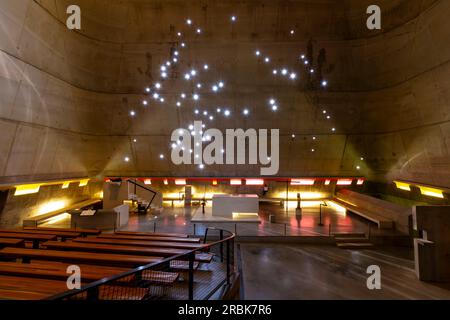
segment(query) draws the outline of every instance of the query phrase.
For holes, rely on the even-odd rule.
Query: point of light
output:
[[[218,86],[221,88],[225,87],[224,86],[224,84],[221,80],[221,82],[219,82]]]
[[[272,108],[273,111],[277,111],[278,110],[278,106],[277,105],[273,105]]]
[[[196,30],[197,34],[201,34],[202,32],[203,31],[199,28]]]
[[[189,26],[190,25],[192,24],[192,20],[191,19],[187,19],[186,22]]]
[[[134,111],[130,111],[130,116],[134,117],[136,114],[136,112]]]
[[[124,157],[124,161],[127,162],[131,161],[130,160],[130,158],[128,157]]]
[[[297,75],[295,73],[291,73],[290,76],[291,79],[293,80],[297,78]]]
[[[178,108],[179,107],[181,106],[181,102],[178,101],[176,104]]]
[[[158,93],[154,93],[153,96],[153,97],[156,101],[159,97],[159,94]]]
[[[199,167],[199,169],[203,170],[205,166],[203,165],[205,164],[200,164]]]
[[[147,100],[143,100],[143,102],[142,102],[144,106],[148,105],[148,101]]]
[[[237,20],[236,16],[232,16],[231,19],[232,22],[235,22]]]
[[[295,136],[297,135],[293,134],[290,136],[294,139],[297,137]]]
[[[248,114],[249,116],[249,112],[250,113],[248,109],[244,109],[243,112],[243,114],[247,116]]]
[[[155,86],[156,89],[161,89],[162,85],[160,83],[156,83]]]
[[[270,61],[270,58],[268,57],[267,57],[263,60],[267,63],[271,62]]]
[[[321,84],[324,88],[325,87],[329,84],[328,83],[325,79],[324,82],[323,80]]]
[[[275,68],[273,71],[274,76],[275,75],[279,74],[278,73],[278,72]]]
[[[161,153],[159,157],[161,158],[159,159],[164,159],[164,155],[162,154]]]
[[[224,114],[226,117],[230,116],[231,112],[229,110],[225,110],[224,113]]]
[[[216,92],[218,91],[218,86],[216,85],[215,84],[212,88],[213,91]]]
[[[186,98],[186,94],[184,93],[183,93],[180,95],[182,99],[185,99]]]
[[[208,70],[209,68],[208,64],[206,64],[203,66],[204,70]]]
[[[283,74],[281,75],[287,75],[288,71],[287,69],[282,69],[281,73]]]
[[[148,94],[151,90],[149,87],[146,87],[145,90]]]
[[[255,52],[256,56],[260,56],[261,52],[258,50]]]
[[[193,97],[194,100],[199,100],[199,95],[198,94],[194,94]]]

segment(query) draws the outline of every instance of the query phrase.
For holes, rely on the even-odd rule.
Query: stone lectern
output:
[[[413,225],[414,229],[421,232],[423,238],[414,238],[415,267],[418,278],[424,281],[450,282],[450,206],[415,206],[413,209]]]

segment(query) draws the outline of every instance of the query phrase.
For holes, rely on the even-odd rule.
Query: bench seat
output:
[[[191,243],[200,243],[200,238],[186,238],[168,237],[146,236],[121,235],[111,234],[102,234],[97,237],[100,238],[118,239],[137,240],[159,241],[170,242]]]
[[[126,235],[145,236],[150,236],[167,237],[186,238],[190,237],[186,234],[172,233],[166,233],[146,232],[137,232],[133,231],[119,230],[120,231],[115,231],[115,234],[122,235]]]
[[[23,230],[28,231],[48,231],[57,232],[76,233],[80,233],[83,237],[88,235],[95,236],[99,235],[102,231],[97,229],[89,229],[69,228],[61,228],[41,227],[24,227]]]
[[[64,240],[74,238],[80,237],[82,233],[78,232],[68,232],[58,231],[57,229],[54,231],[33,230],[13,229],[0,229],[0,238],[2,233],[6,233],[27,234],[36,234],[49,235],[53,235],[58,237]]]
[[[113,266],[130,267],[132,268],[156,262],[162,260],[162,257],[150,256],[123,255],[117,254],[93,253],[88,252],[70,251],[45,250],[35,249],[8,248],[0,249],[0,257],[16,259],[25,259],[26,261],[37,260],[47,260],[65,262],[81,263],[99,265]]]
[[[88,243],[110,244],[125,245],[129,246],[156,247],[174,248],[183,249],[193,250],[198,249],[200,250],[206,246],[205,244],[189,243],[168,242],[158,241],[147,241],[122,239],[106,238],[88,237],[90,238],[76,238],[72,240],[73,242]]]

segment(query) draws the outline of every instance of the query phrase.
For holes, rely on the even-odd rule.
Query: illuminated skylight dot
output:
[[[167,77],[167,73],[166,72],[162,72],[161,75],[162,78],[166,78]]]
[[[270,61],[270,58],[268,57],[267,57],[263,60],[267,63],[271,62]]]
[[[207,126],[204,124],[202,124],[202,128],[205,128]],[[203,134],[203,131],[201,131],[201,134]]]
[[[129,157],[125,157],[124,160],[125,162],[129,162],[130,160],[130,158]]]
[[[216,109],[217,113],[221,113],[221,108],[218,108]]]
[[[203,113],[204,116],[207,116],[208,114],[207,110],[206,112],[205,110]]]
[[[176,104],[178,108],[179,107],[181,106],[181,102],[178,101]]]
[[[303,60],[305,59],[305,55],[303,54],[299,57]]]
[[[187,19],[186,22],[189,26],[190,25],[192,24],[192,20],[191,19]]]
[[[146,87],[145,90],[148,94],[151,90],[149,87]]]
[[[197,34],[201,34],[202,32],[203,31],[199,28],[196,30]]]
[[[136,143],[137,141],[137,139],[133,139],[133,142]]]
[[[134,111],[130,111],[130,116],[134,117],[136,114],[136,112]]]
[[[331,118],[329,115],[325,117],[328,119],[332,119]]]
[[[171,148],[172,146],[172,150],[173,149],[177,148],[177,144],[176,143],[172,143]]]
[[[250,114],[248,113],[250,113],[248,109],[244,109],[243,112],[243,114],[246,116]]]
[[[168,60],[166,63],[166,66],[171,66],[171,64]]]
[[[235,22],[237,20],[236,16],[232,16],[231,19],[232,22]]]
[[[164,159],[164,155],[162,154],[161,153],[159,157],[161,158],[159,159]]]
[[[290,79],[294,80],[295,78],[296,80],[297,75],[295,73],[291,73],[290,75]]]
[[[325,114],[328,112],[325,110],[322,111],[324,115]]]
[[[148,105],[148,101],[146,100],[145,100],[142,102],[144,106]]]
[[[215,84],[212,88],[213,91],[216,92],[218,91],[218,86],[216,85]]]
[[[314,73],[316,71],[314,69],[310,69],[310,73]]]
[[[282,69],[281,73],[283,74],[281,75],[287,75],[288,71],[287,69]]]
[[[187,45],[184,43],[185,42],[181,43],[181,47],[185,47]]]
[[[166,101],[165,100],[164,98],[160,98],[160,102],[162,103]]]
[[[210,119],[211,121],[215,119],[214,118],[212,115],[209,117],[209,121]]]
[[[178,51],[174,51],[174,55],[177,56],[179,55],[179,52]]]
[[[204,164],[200,164],[199,167],[200,169],[204,169],[205,165],[204,167]]]
[[[309,64],[309,61],[307,60],[305,60],[304,64],[307,65]]]
[[[160,89],[161,88],[161,84],[160,83],[156,83],[155,86],[156,89]]]
[[[184,78],[187,80],[190,80],[191,77],[190,74],[185,74]]]
[[[181,37],[182,35],[181,31],[180,33],[179,31],[177,34],[178,37]]]
[[[194,112],[195,114],[199,114],[199,110],[197,108]]]
[[[295,139],[296,135],[294,134],[293,133],[291,137],[294,139]]]
[[[221,149],[221,152],[222,154],[226,152],[225,151],[224,149]]]
[[[193,76],[196,76],[197,75],[197,71],[195,70],[191,70],[190,74]]]
[[[362,157],[359,159],[362,161],[364,161],[364,158]]]
[[[199,95],[198,94],[194,94],[193,97],[194,100],[199,100]]]
[[[273,71],[274,76],[275,75],[279,72],[275,69]]]
[[[224,113],[224,114],[226,117],[230,116],[231,112],[229,110],[225,110]]]
[[[167,67],[163,65],[162,67],[161,65],[161,71],[166,71],[167,69]]]
[[[191,126],[190,124],[188,128],[190,129],[188,130],[193,130],[194,128],[195,127],[191,124]]]
[[[337,130],[334,128],[330,129],[334,132]]]
[[[293,31],[292,29],[290,32],[291,35],[294,35],[295,33],[294,29]]]
[[[224,83],[223,82],[219,82],[218,86],[221,88],[225,87],[224,86]]]
[[[198,83],[200,84],[197,84],[197,88],[199,89],[202,88],[202,84]]]
[[[209,68],[210,67],[206,64],[203,66],[204,70],[208,70]]]
[[[276,103],[275,99],[270,99],[269,101],[270,105],[274,105]]]
[[[186,94],[184,93],[183,93],[180,95],[182,99],[185,99],[186,98]]]
[[[316,140],[316,137],[315,136],[311,139]]]
[[[175,63],[179,61],[178,60],[177,58],[173,58],[173,62]]]
[[[315,152],[315,149],[311,149],[311,152]]]
[[[321,82],[323,83],[321,83],[323,87],[326,87],[328,83],[325,79],[324,81]]]
[[[153,97],[156,101],[159,97],[159,94],[158,93],[154,93],[153,96]]]
[[[360,166],[356,166],[356,169],[359,170],[362,168]]]
[[[273,111],[277,111],[278,110],[278,106],[277,105],[273,105],[272,108]]]
[[[261,52],[258,50],[255,52],[256,56],[260,56]]]

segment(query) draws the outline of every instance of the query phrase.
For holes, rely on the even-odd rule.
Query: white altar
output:
[[[233,195],[220,194],[218,195],[213,195],[212,200],[212,215],[218,217],[233,218],[233,213],[259,213],[259,197],[255,194]]]

